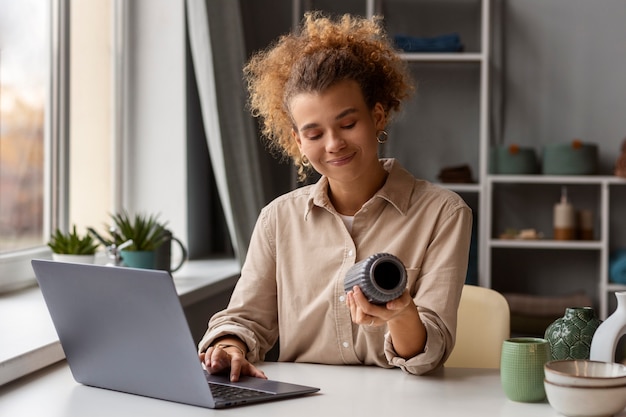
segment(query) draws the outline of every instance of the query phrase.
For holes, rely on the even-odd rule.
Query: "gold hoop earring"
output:
[[[378,143],[381,144],[383,144],[387,142],[388,140],[388,133],[384,130],[380,130],[382,131],[379,131],[376,138]]]
[[[301,162],[302,166],[307,167],[307,168],[311,166],[310,162],[306,156],[307,155],[302,155],[301,158]]]

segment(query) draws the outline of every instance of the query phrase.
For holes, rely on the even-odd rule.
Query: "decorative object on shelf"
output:
[[[626,249],[615,250],[610,256],[609,259],[609,278],[611,282],[626,285]]]
[[[394,38],[395,45],[400,49],[406,52],[461,52],[464,48],[459,36],[458,33],[452,33],[431,37],[419,37],[403,35],[395,35]]]
[[[457,183],[461,184],[468,183],[474,183],[472,176],[471,168],[467,164],[458,166],[450,167],[446,167],[442,168],[437,178],[443,183]]]
[[[511,228],[507,228],[499,237],[500,239],[511,240],[537,240],[543,238],[543,234],[539,232],[532,228],[518,230]]]
[[[554,226],[553,231],[555,240],[574,240],[576,237],[576,219],[575,210],[568,200],[566,187],[562,187],[560,202],[554,205],[553,220]]]
[[[515,144],[503,145],[492,147],[490,150],[489,161],[490,173],[495,174],[522,175],[530,175],[538,173],[538,166],[536,153],[534,149],[526,147],[521,147]]]
[[[346,292],[350,291],[357,284],[370,303],[383,304],[401,296],[406,287],[407,281],[407,273],[404,265],[396,256],[386,253],[377,253],[353,265],[348,271],[344,279],[344,288]]]
[[[580,240],[594,240],[594,227],[593,212],[590,210],[579,210],[576,212],[577,238]]]
[[[597,173],[598,163],[598,146],[595,144],[583,143],[580,139],[575,139],[571,143],[549,144],[544,145],[543,149],[542,168],[542,173],[546,175],[593,175]]]
[[[51,236],[47,244],[51,249],[53,253],[53,259],[58,261],[80,263],[94,263],[96,250],[100,244],[88,233],[82,236],[76,231],[76,225],[73,225],[72,230],[66,233],[62,232],[58,229]]]
[[[565,311],[565,315],[549,325],[545,332],[544,336],[550,343],[552,360],[589,359],[592,339],[596,330],[602,322],[596,317],[595,312],[592,307],[568,307]]]
[[[619,177],[626,178],[626,138],[622,143],[621,149],[621,153],[616,162],[615,167],[614,174]]]
[[[590,352],[590,359],[605,362],[615,362],[615,355],[617,346],[622,336],[626,335],[626,291],[623,291],[614,293],[617,299],[617,308],[598,328],[593,337]]]

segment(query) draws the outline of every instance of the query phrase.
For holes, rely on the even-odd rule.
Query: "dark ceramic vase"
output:
[[[348,271],[344,279],[344,288],[346,292],[351,291],[354,285],[358,285],[363,293],[370,302],[377,304],[383,304],[401,296],[407,284],[407,272],[402,262],[396,256],[386,253],[377,253],[353,265]]]
[[[589,359],[591,343],[595,332],[602,322],[597,318],[593,309],[589,307],[573,307],[571,308],[566,308],[565,315],[548,326],[544,336],[548,341],[550,345],[551,355],[551,360]]]

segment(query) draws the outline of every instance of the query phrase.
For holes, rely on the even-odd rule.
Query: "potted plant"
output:
[[[166,223],[160,222],[157,215],[150,215],[139,213],[132,216],[126,211],[111,215],[113,226],[111,229],[112,242],[119,246],[128,241],[133,240],[131,244],[121,251],[122,262],[127,266],[153,269],[155,266],[155,251],[163,244],[171,238],[166,228]]]
[[[51,249],[53,253],[53,259],[59,261],[85,263],[94,263],[95,258],[95,254],[99,244],[90,234],[80,235],[76,230],[75,224],[70,232],[62,232],[59,228],[52,234],[47,244]]]

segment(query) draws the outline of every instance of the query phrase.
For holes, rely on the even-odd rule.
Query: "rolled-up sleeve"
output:
[[[463,206],[452,210],[449,214],[443,213],[441,221],[425,255],[413,296],[422,322],[426,330],[427,338],[425,347],[423,352],[411,358],[403,358],[398,356],[393,347],[393,341],[389,332],[385,336],[384,353],[390,364],[401,368],[408,373],[420,375],[437,369],[443,365],[451,353],[455,343],[458,307],[466,275],[472,223],[471,209]]]

